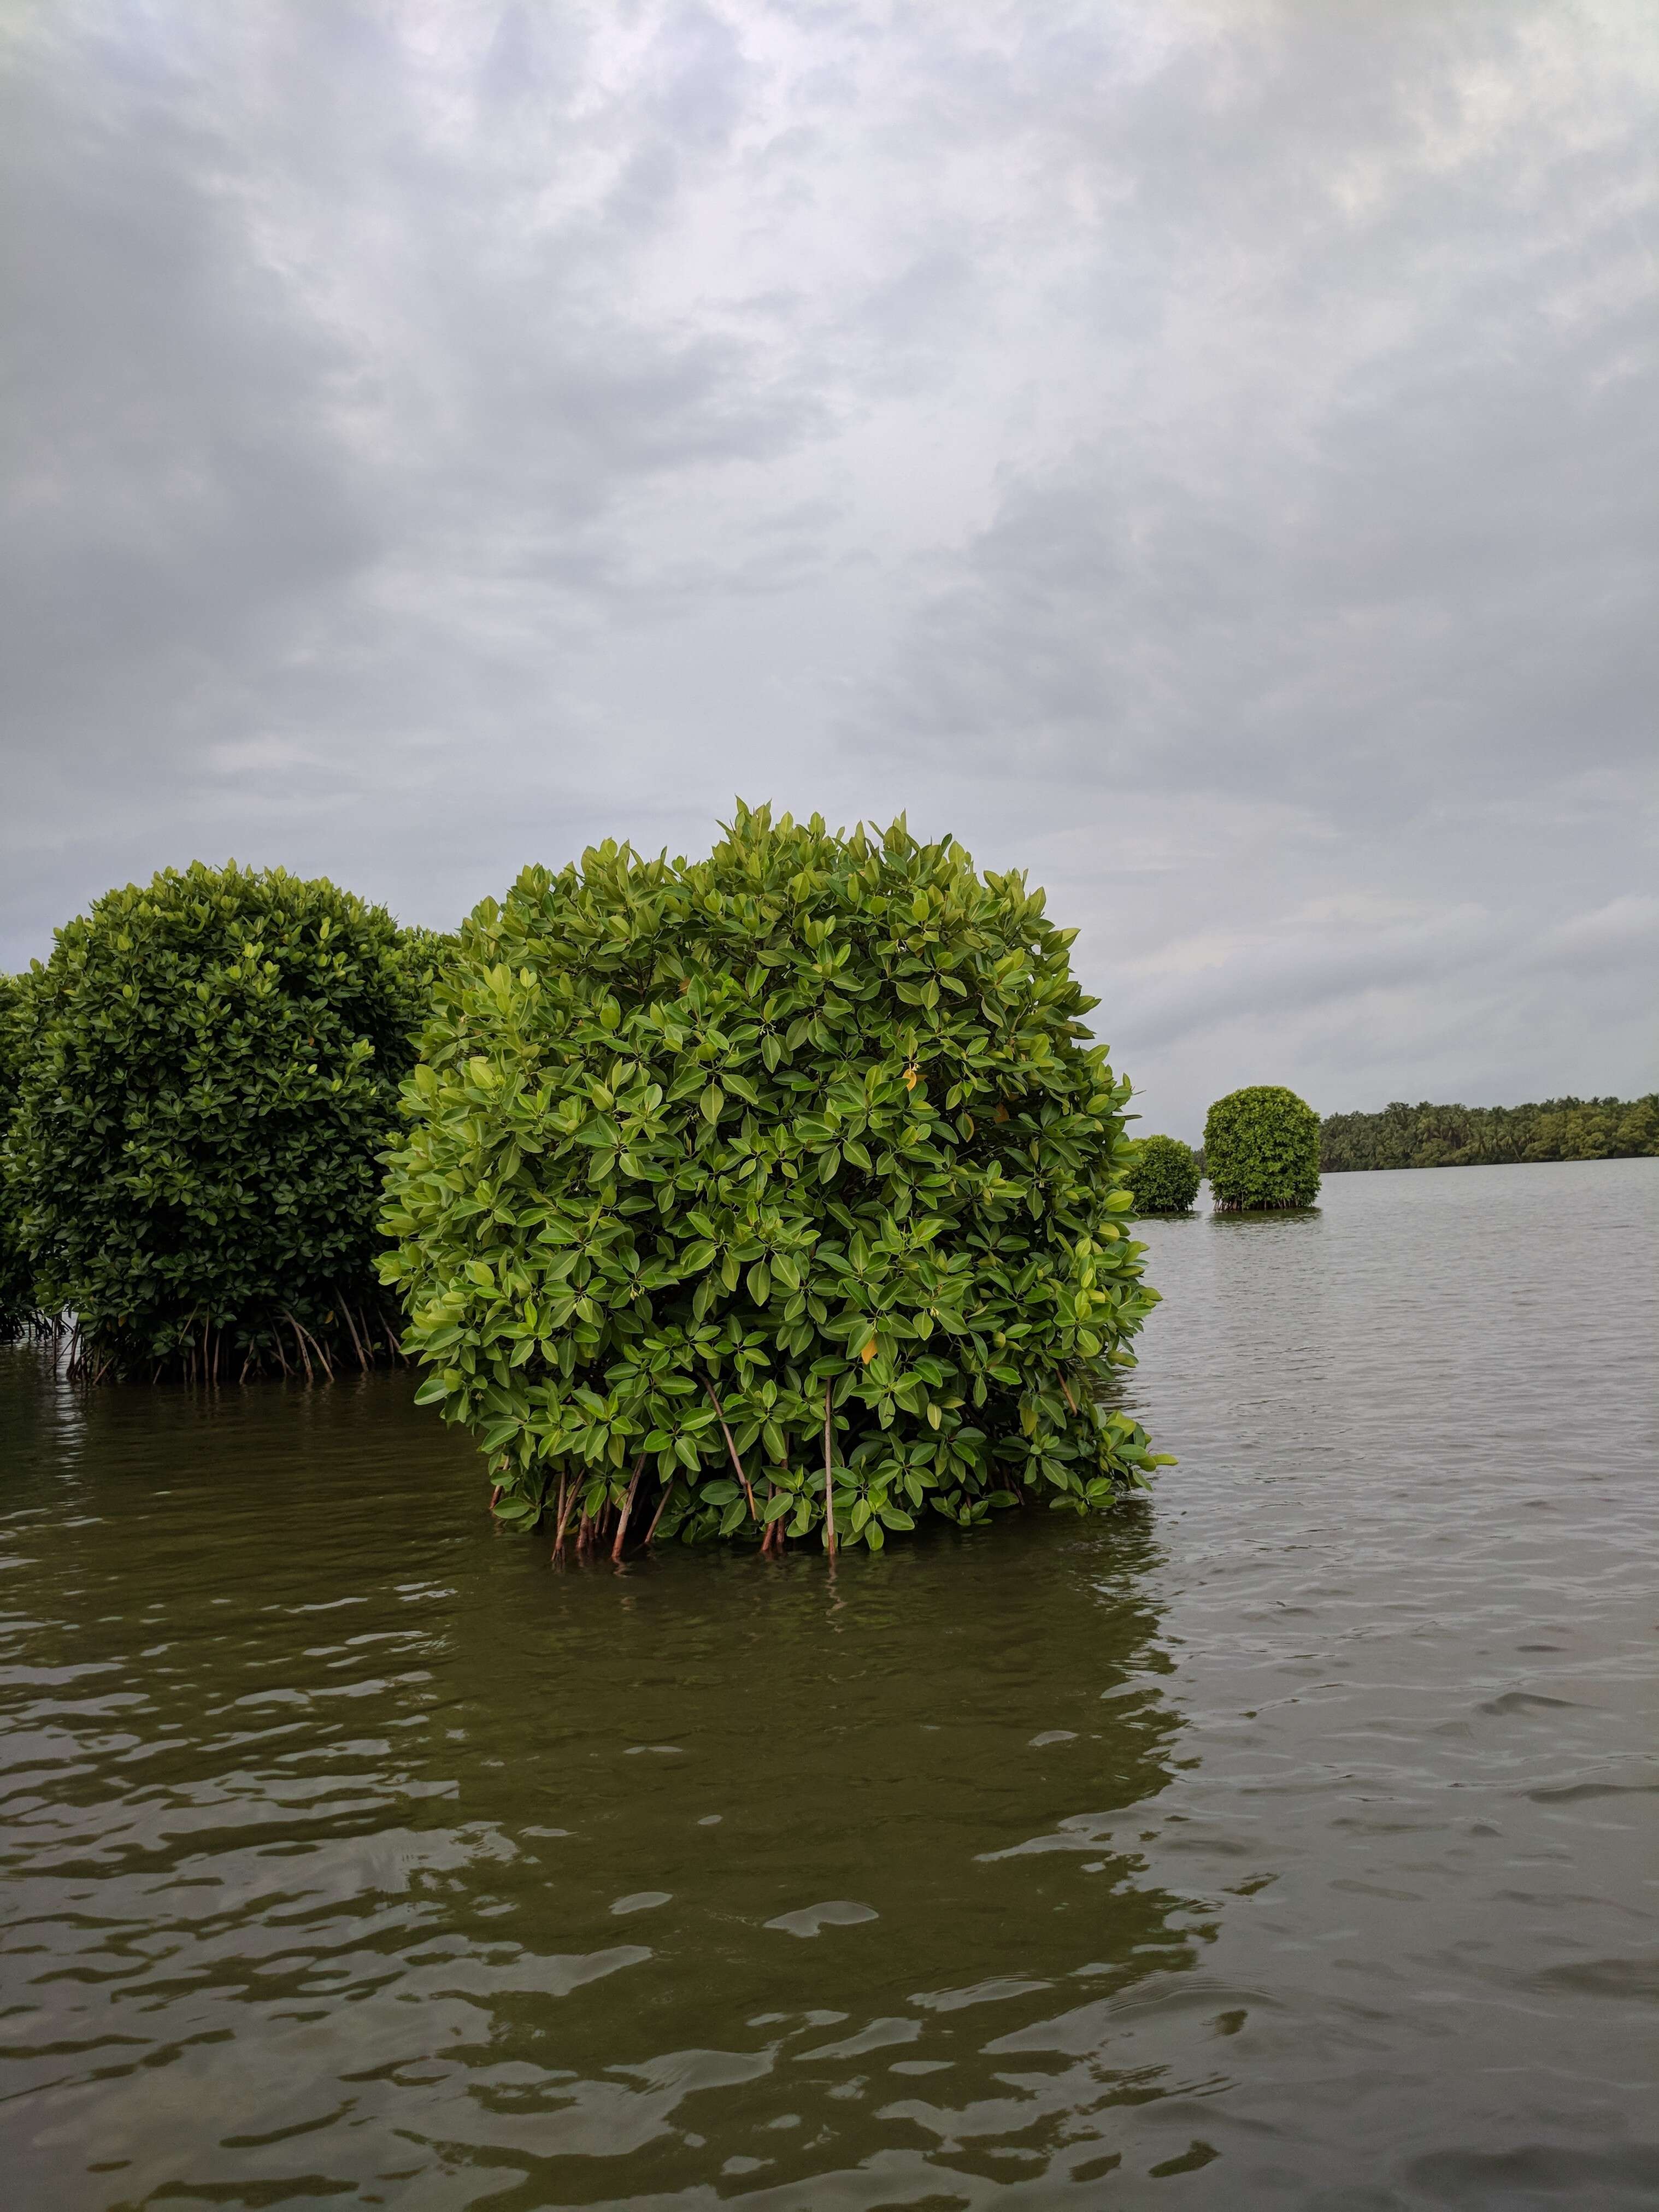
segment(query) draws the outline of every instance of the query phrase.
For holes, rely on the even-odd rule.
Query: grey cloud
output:
[[[847,819],[898,811],[1048,882],[1125,1065],[1189,1132],[1209,1095],[1256,1074],[1301,1083],[1328,1105],[1451,1085],[1468,1097],[1635,1085],[1647,1070],[1652,826],[1657,33],[1631,4],[1327,9],[1292,4],[828,7],[422,0],[417,7],[64,0],[0,31],[7,409],[18,441],[0,528],[6,811],[0,957],[22,959],[108,882],[205,852],[329,870],[434,922],[598,835],[695,848],[737,790]]]

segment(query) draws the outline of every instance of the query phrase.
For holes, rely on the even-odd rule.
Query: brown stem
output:
[[[285,1309],[291,1324],[316,1353],[318,1360],[331,1382],[334,1378],[331,1364],[325,1351],[317,1338],[296,1321],[291,1310]],[[307,1363],[308,1379],[310,1373],[310,1366],[308,1359]]]
[[[1076,1417],[1079,1409],[1075,1401],[1062,1374],[1057,1376],[1060,1385],[1072,1414]]]
[[[620,1516],[611,1553],[612,1564],[621,1563],[626,1531],[646,1455],[642,1452],[636,1460]]]
[[[671,1474],[647,1532],[646,1543],[648,1547],[654,1540],[658,1526],[665,1510],[675,1485],[676,1475]]]
[[[715,1408],[732,1463],[746,1497],[751,1520],[757,1520],[754,1495],[726,1418],[719,1398],[711,1383],[706,1382],[705,1388]]]
[[[366,1371],[368,1364],[368,1358],[348,1303],[341,1294],[337,1287],[337,1303],[345,1320],[359,1361],[360,1370]]]
[[[307,1329],[306,1334],[329,1381],[333,1382],[334,1373],[328,1352],[319,1340]]]
[[[305,1370],[307,1384],[314,1380],[308,1352],[306,1347],[300,1326],[289,1311],[284,1310],[295,1337],[296,1344]]]
[[[562,1470],[556,1514],[556,1538],[552,1558],[556,1562],[562,1561],[569,1513],[574,1508],[575,1492],[572,1491],[567,1505],[567,1474]]]
[[[824,1437],[824,1502],[827,1554],[832,1561],[836,1555],[836,1541],[833,1516],[831,1381],[827,1380],[825,1389]]]

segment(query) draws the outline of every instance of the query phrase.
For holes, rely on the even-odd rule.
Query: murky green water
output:
[[[1183,1455],[1150,1504],[1097,1527],[1049,1518],[842,1560],[690,1555],[553,1574],[544,1548],[491,1534],[471,1455],[387,1379],[317,1393],[70,1392],[19,1353],[0,1374],[4,1844],[0,1974],[0,2197],[36,2212],[200,2205],[783,2207],[1654,2207],[1659,2201],[1659,1786],[1655,1376],[1659,1359],[1659,1162],[1338,1178],[1316,1216],[1152,1228],[1160,1310],[1134,1389],[1162,1445]]]

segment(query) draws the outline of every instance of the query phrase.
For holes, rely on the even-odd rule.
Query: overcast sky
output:
[[[412,919],[447,926],[532,859],[557,865],[605,835],[696,854],[736,793],[845,821],[895,814],[1044,883],[1151,1127],[1196,1138],[1208,1099],[1247,1081],[1288,1081],[1323,1112],[1426,1096],[1482,1103],[1652,1086],[1659,940],[1655,726],[1659,661],[1659,12],[1650,0],[54,0],[0,17],[4,507],[0,606],[4,757],[0,963],[21,965],[106,887],[201,856],[327,872]]]

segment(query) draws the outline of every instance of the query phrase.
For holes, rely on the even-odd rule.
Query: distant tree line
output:
[[[1510,1107],[1472,1108],[1459,1104],[1392,1103],[1380,1112],[1328,1115],[1321,1123],[1320,1164],[1322,1172],[1626,1158],[1659,1154],[1659,1092],[1634,1099],[1567,1097]]]

